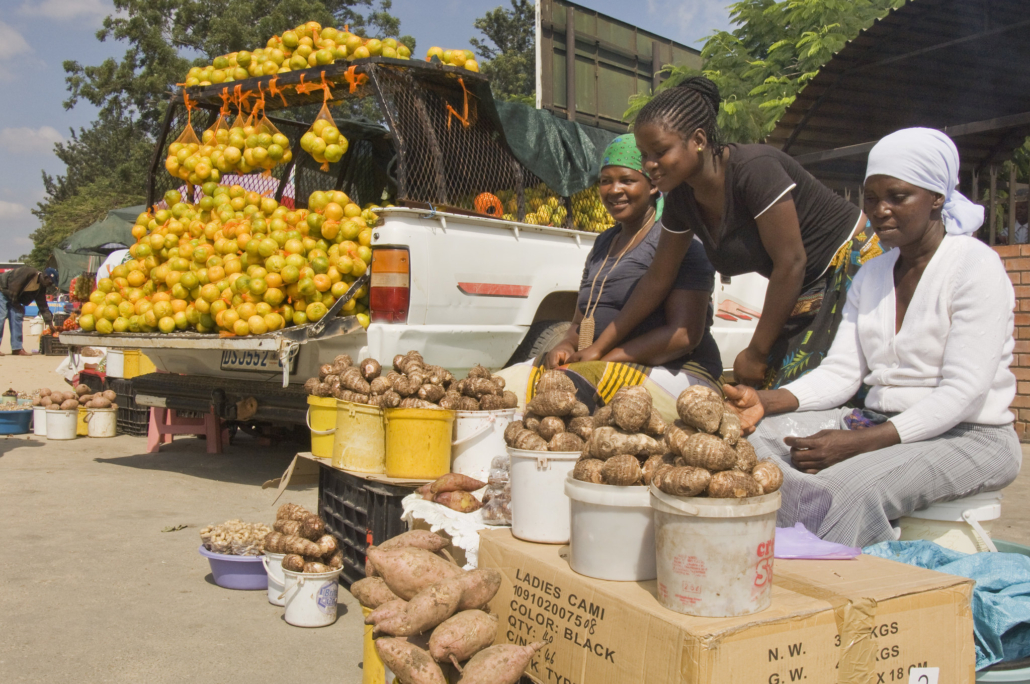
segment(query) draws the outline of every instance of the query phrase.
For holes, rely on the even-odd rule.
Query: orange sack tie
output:
[[[469,109],[469,93],[461,77],[457,78],[463,90],[463,114],[459,114],[449,103],[446,107],[448,114],[448,121],[447,119],[448,130],[450,129],[451,121],[451,117],[457,118],[462,124],[464,128],[469,128],[470,124],[468,119]]]

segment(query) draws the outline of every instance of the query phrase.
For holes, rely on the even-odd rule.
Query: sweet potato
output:
[[[447,684],[447,680],[439,666],[426,651],[400,638],[380,638],[375,641],[376,650],[383,662],[396,676],[400,684]]]
[[[542,393],[537,393],[527,405],[528,410],[541,417],[552,416],[563,417],[569,414],[577,402],[576,395],[572,392],[549,391]]]
[[[548,450],[554,452],[581,452],[585,445],[584,441],[576,435],[570,432],[561,432],[553,437],[548,443]]]
[[[631,433],[641,432],[648,423],[652,410],[653,400],[649,392],[641,386],[633,386],[629,387],[623,387],[618,390],[610,403],[612,410],[612,415],[615,425]]]
[[[724,409],[721,395],[709,387],[702,385],[695,385],[690,387],[681,394],[677,401],[677,412],[681,420],[686,424],[709,433],[715,433],[718,429],[721,422]]]
[[[303,556],[295,554],[287,554],[282,561],[282,566],[284,569],[296,572],[303,572],[306,561],[304,560]]]
[[[454,491],[460,491],[471,492],[485,487],[486,483],[459,473],[450,473],[441,477],[429,485],[429,492],[433,494]]]
[[[524,429],[524,424],[522,420],[515,420],[508,424],[504,432],[504,441],[509,446],[513,445],[515,436],[520,430]]]
[[[384,550],[372,546],[367,549],[367,556],[372,562],[376,570],[395,594],[408,601],[423,589],[443,579],[461,574],[462,570],[457,566],[428,551],[418,548],[404,547],[396,549]]]
[[[652,483],[660,490],[667,494],[683,497],[693,497],[702,493],[709,485],[712,480],[711,474],[706,470],[689,466],[669,467],[662,465],[657,468]]]
[[[549,442],[554,436],[565,431],[565,422],[560,418],[552,416],[548,416],[541,419],[539,427],[537,431],[540,437]]]
[[[380,577],[373,577],[359,580],[351,585],[350,592],[359,603],[366,608],[373,610],[390,601],[398,600],[398,597],[394,594]]]
[[[424,530],[412,530],[391,538],[378,545],[377,548],[382,551],[394,550],[407,547],[420,549],[434,553],[446,547],[450,543],[446,539],[437,534]]]
[[[407,604],[403,611],[378,622],[375,627],[375,633],[383,633],[393,636],[412,636],[429,631],[454,614],[460,601],[462,593],[461,577],[452,577],[431,585],[413,597]]]
[[[605,484],[617,486],[631,486],[639,483],[642,475],[640,464],[635,456],[625,454],[615,456],[605,461],[602,471],[602,477]]]
[[[364,624],[369,625],[378,625],[379,622],[393,618],[405,612],[408,602],[400,598],[392,600],[386,601],[373,610],[364,620]]]
[[[737,455],[737,461],[735,465],[735,469],[750,474],[758,462],[757,455],[753,447],[746,438],[740,437],[735,444],[734,449]]]
[[[482,507],[482,503],[472,494],[466,491],[447,491],[433,496],[433,501],[456,511],[464,513],[470,513],[475,511]]]
[[[329,572],[331,569],[326,565],[320,562],[306,562],[303,568],[303,572],[308,573],[322,573]]]
[[[737,453],[725,442],[717,436],[703,433],[698,433],[690,436],[680,454],[683,465],[704,468],[712,473],[732,469],[737,464]]]
[[[501,572],[491,568],[478,568],[459,575],[459,579],[462,587],[462,595],[457,610],[461,611],[484,608],[500,589],[502,578]]]
[[[338,550],[339,546],[335,538],[330,534],[325,534],[314,541],[322,551],[321,556],[324,558],[333,554]]]
[[[561,370],[546,370],[541,375],[536,386],[536,394],[555,391],[566,393],[576,393],[575,383]]]
[[[593,458],[581,458],[575,465],[573,471],[573,478],[577,480],[597,484],[603,484],[604,482],[602,473],[605,462],[599,459]]]
[[[778,490],[783,486],[783,473],[777,464],[770,460],[760,462],[754,466],[751,476],[756,480],[761,488],[763,494],[769,494]]]
[[[479,610],[465,610],[457,613],[440,624],[433,632],[429,642],[429,653],[437,662],[451,662],[456,666],[492,644],[497,632],[498,617]]]
[[[514,684],[519,680],[535,654],[545,646],[544,642],[536,642],[526,646],[517,646],[505,644],[488,647],[473,656],[465,666],[457,684]]]
[[[735,470],[726,470],[721,472],[714,473],[708,488],[708,497],[713,498],[745,498],[762,495],[763,491],[762,487],[751,475]]]
[[[282,544],[283,552],[302,556],[313,557],[319,557],[321,551],[318,545],[312,541],[296,535],[285,535],[282,540]]]

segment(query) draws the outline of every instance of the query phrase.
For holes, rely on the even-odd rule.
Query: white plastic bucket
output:
[[[37,436],[47,436],[47,430],[46,407],[40,406],[33,406],[33,434]]]
[[[46,433],[48,440],[68,440],[75,439],[77,435],[78,417],[78,409],[68,410],[60,410],[46,409]]]
[[[494,457],[505,455],[507,447],[504,441],[504,431],[514,418],[516,409],[504,409],[495,411],[457,412],[453,430],[451,471],[471,477],[487,483],[491,463]]]
[[[900,540],[929,540],[949,549],[965,553],[996,552],[996,547],[990,537],[991,522],[1001,516],[1001,501],[1004,495],[999,491],[981,493],[951,501],[938,503],[899,519]]]
[[[102,438],[115,437],[117,433],[117,408],[91,408],[87,410],[85,419],[88,427],[88,436]]]
[[[654,523],[649,488],[641,486],[615,486],[577,481],[568,473],[563,489],[570,500],[571,522],[570,549],[570,567],[577,573],[598,579],[622,581],[647,581],[657,578]]]
[[[281,595],[285,606],[285,621],[292,625],[302,627],[321,627],[333,624],[337,618],[338,580],[343,568],[324,573],[301,573],[283,569],[285,589]]]
[[[110,349],[107,354],[106,376],[110,377],[119,378],[124,378],[125,373],[124,368],[125,358],[123,350]]]
[[[510,477],[511,487],[512,534],[517,538],[532,542],[562,544],[568,543],[570,538],[570,511],[569,498],[565,493],[564,484],[567,474],[571,472],[580,456],[580,452],[554,452],[523,450],[508,448],[511,461]]]
[[[40,317],[36,317],[29,320],[29,329],[28,334],[31,336],[41,336],[44,329],[44,320]]]
[[[655,523],[658,599],[663,606],[679,613],[707,617],[733,617],[757,613],[769,607],[771,600],[776,513],[780,506],[780,492],[743,499],[680,498],[668,495],[651,485],[650,491]]]
[[[282,567],[282,560],[286,554],[265,551],[262,557],[262,561],[268,578],[268,583],[267,594],[269,603],[278,606],[284,606],[285,602],[281,597],[285,591],[285,581],[284,570]]]

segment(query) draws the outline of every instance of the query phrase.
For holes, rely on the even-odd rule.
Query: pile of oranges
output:
[[[102,333],[193,331],[229,335],[260,334],[319,320],[366,270],[371,258],[372,226],[376,224],[375,204],[362,209],[340,191],[311,193],[307,209],[291,210],[272,199],[239,187],[207,182],[196,204],[187,203],[176,189],[165,194],[166,209],[140,214],[132,230],[137,242],[130,249],[131,260],[112,269],[110,278],[100,279],[77,320],[82,330]],[[369,324],[367,286],[362,286],[341,306],[341,315],[355,315],[365,328]]]

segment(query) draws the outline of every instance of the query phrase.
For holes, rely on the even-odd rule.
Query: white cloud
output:
[[[31,51],[30,46],[22,35],[12,27],[4,22],[0,22],[0,59],[10,59]]]
[[[51,126],[43,126],[37,129],[26,127],[8,128],[0,129],[0,148],[10,153],[17,154],[47,154],[52,152],[54,144],[64,140],[60,133]]]
[[[39,2],[26,1],[20,8],[20,14],[30,16],[39,16],[55,20],[66,20],[77,19],[81,17],[96,17],[103,16],[111,12],[112,8],[109,2],[102,0],[43,0]]]
[[[22,217],[29,213],[29,209],[25,205],[18,203],[0,200],[0,219],[8,219]]]

